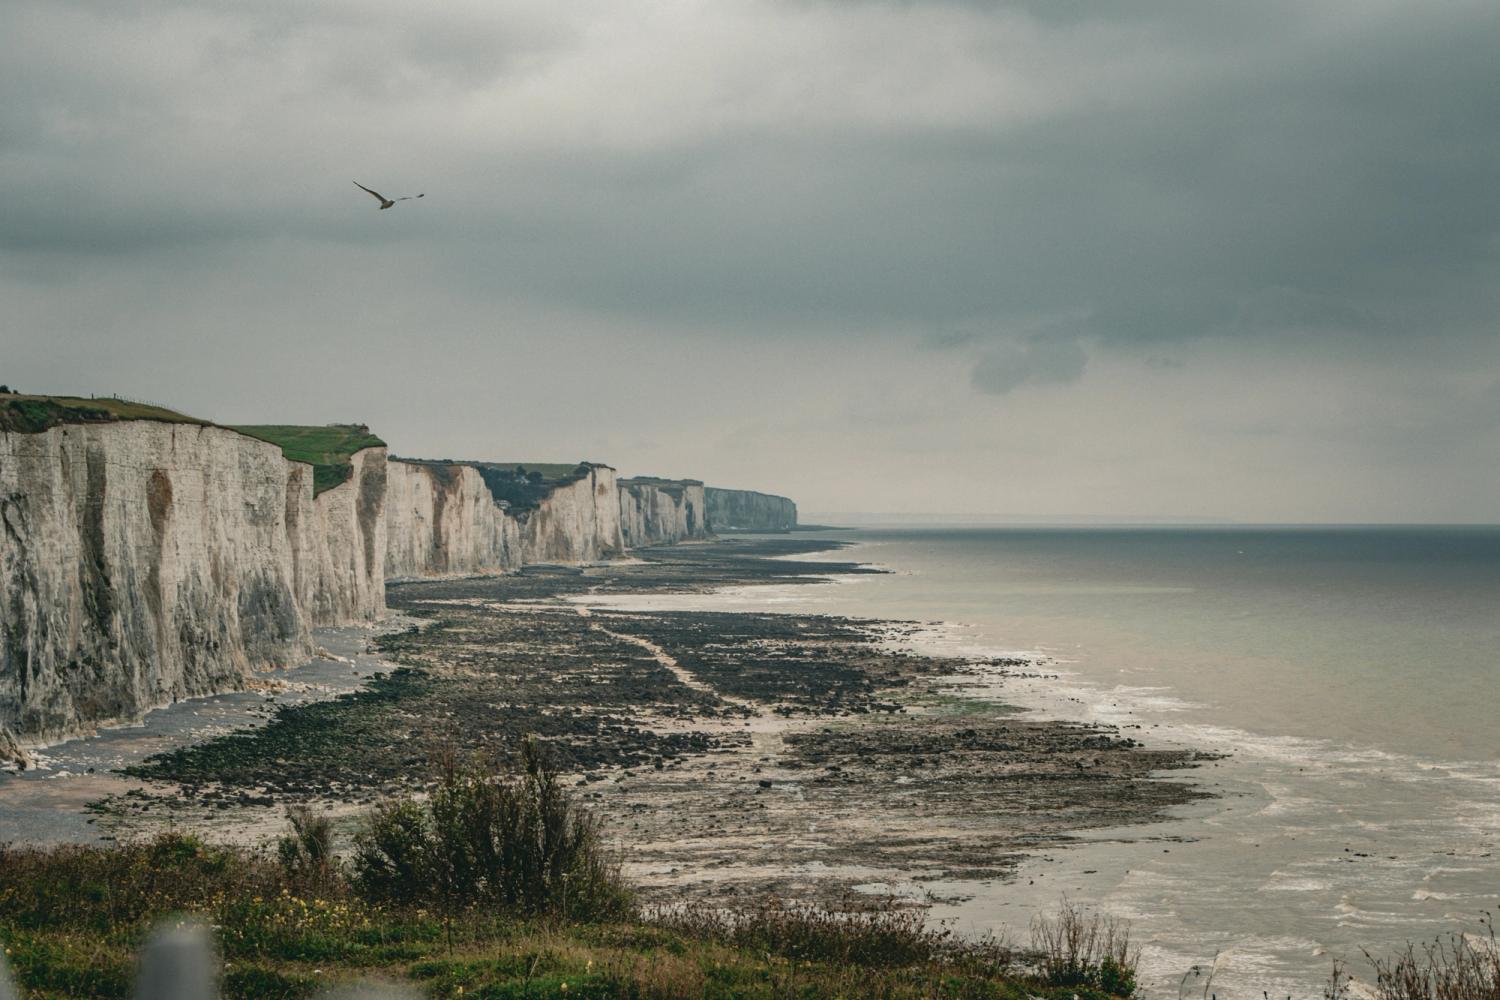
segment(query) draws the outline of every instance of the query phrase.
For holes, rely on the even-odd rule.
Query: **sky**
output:
[[[29,392],[125,394],[223,422],[366,422],[403,456],[610,463],[625,473],[684,477],[790,495],[806,510],[1311,522],[1500,522],[1500,6],[1490,2],[1140,0],[1136,2],[859,0],[579,0],[575,2],[336,0],[0,0],[0,381]],[[383,212],[353,181],[391,195],[427,195]]]

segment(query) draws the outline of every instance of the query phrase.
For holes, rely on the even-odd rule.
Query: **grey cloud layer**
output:
[[[1233,15],[1208,16],[1180,4],[1136,5],[1136,17],[1036,6],[729,4],[700,8],[588,5],[549,15],[524,6],[451,8],[414,15],[344,4],[244,7],[60,5],[25,6],[5,58],[7,189],[0,236],[10,248],[127,253],[164,245],[288,234],[333,241],[387,236],[351,226],[333,181],[357,168],[370,184],[434,186],[430,214],[405,225],[478,239],[515,285],[593,307],[718,319],[766,310],[788,321],[818,315],[997,324],[1040,310],[1088,308],[1096,336],[1129,340],[1296,326],[1400,330],[1418,317],[1458,329],[1492,315],[1500,120],[1494,52],[1500,47],[1500,7],[1241,4]]]
[[[276,261],[286,250],[384,261],[386,294],[426,321],[429,336],[461,346],[485,312],[604,317],[597,336],[643,327],[685,331],[708,355],[726,345],[936,343],[930,364],[958,366],[953,386],[985,405],[1026,392],[1087,390],[1102,357],[1180,366],[1197,340],[1275,350],[1289,369],[1336,351],[1395,368],[1411,358],[1449,357],[1454,374],[1494,364],[1500,269],[1500,8],[1488,3],[1266,2],[1227,5],[1168,0],[1129,4],[904,2],[524,3],[269,2],[258,4],[38,0],[8,5],[0,65],[0,266],[32,297],[49,287],[100,300],[98,325],[149,354],[187,294],[176,284],[215,261],[240,273],[235,311],[213,321],[248,331],[286,320],[269,304],[305,293]],[[429,195],[377,216],[348,181]],[[104,292],[129,274],[163,300],[127,308]]]

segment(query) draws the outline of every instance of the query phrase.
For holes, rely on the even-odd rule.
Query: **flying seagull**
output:
[[[357,187],[375,197],[380,203],[379,209],[384,210],[393,207],[398,201],[419,199],[425,197],[425,193],[414,196],[407,196],[395,199],[389,199],[377,192],[361,185],[357,182],[353,182]]]

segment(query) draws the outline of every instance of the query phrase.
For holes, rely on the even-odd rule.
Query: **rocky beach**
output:
[[[89,810],[88,835],[127,840],[170,828],[254,846],[278,831],[288,805],[308,805],[330,815],[345,836],[367,804],[393,793],[425,791],[446,759],[507,757],[526,734],[537,734],[581,799],[596,811],[646,898],[727,902],[772,894],[813,900],[886,883],[1003,879],[1027,852],[1056,849],[1082,830],[1145,823],[1205,793],[1158,775],[1195,765],[1191,752],[1145,748],[1111,728],[1044,720],[962,695],[968,678],[1010,673],[1036,680],[1046,665],[1021,658],[979,661],[917,655],[906,640],[922,623],[793,614],[618,610],[619,597],[697,593],[756,584],[812,584],[880,569],[830,559],[839,542],[747,535],[709,543],[643,549],[634,560],[582,566],[534,566],[510,575],[406,582],[388,587],[387,603],[399,617],[371,631],[345,630],[343,656],[329,659],[321,682],[283,691],[233,696],[254,704],[252,725],[163,735],[152,752],[119,759],[118,774],[87,773],[93,738],[54,747],[44,755],[51,776],[0,777],[0,804],[21,811],[44,795],[63,808]],[[56,789],[69,782],[81,789],[59,804]]]

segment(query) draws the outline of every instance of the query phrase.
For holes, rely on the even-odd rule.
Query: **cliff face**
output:
[[[352,456],[353,473],[348,481],[316,495],[313,504],[315,530],[308,541],[315,567],[303,593],[314,626],[375,619],[385,612],[384,584],[387,542],[385,513],[388,467],[385,447],[363,449]]]
[[[521,564],[520,523],[496,503],[476,468],[459,464],[407,462],[395,459],[387,465],[386,576],[392,578],[493,572],[515,568]]]
[[[590,464],[582,476],[555,484],[530,507],[518,509],[498,502],[477,468],[463,463],[394,461],[387,465],[386,575],[390,578],[503,572],[531,563],[569,563],[594,561],[616,557],[624,550],[614,469]]]
[[[657,544],[670,544],[686,540],[709,537],[706,500],[703,483],[691,480],[673,481],[642,477],[618,480],[622,538],[627,547],[634,548]]]
[[[740,530],[780,531],[792,529],[797,523],[796,505],[789,498],[750,491],[706,487],[705,491],[709,531]]]
[[[588,462],[533,481],[515,502],[497,499],[492,466],[388,460],[384,446],[369,446],[348,456],[349,478],[315,495],[315,466],[286,458],[281,446],[222,427],[194,422],[123,418],[0,432],[0,750],[75,734],[100,723],[130,720],[163,703],[244,686],[253,671],[300,662],[311,653],[311,627],[374,619],[384,613],[386,577],[502,572],[535,563],[597,561],[620,556],[627,547],[708,537],[715,519],[729,528],[784,527],[795,523],[795,507],[782,498],[737,491],[707,490],[698,481],[617,480],[613,468]]]
[[[560,562],[587,562],[617,557],[624,551],[615,470],[605,465],[590,464],[585,475],[572,481],[558,484],[536,508],[516,514],[520,528],[521,564]]]
[[[100,721],[133,719],[154,705],[240,686],[253,668],[290,664],[308,655],[308,620],[300,593],[329,587],[314,568],[321,557],[287,521],[316,515],[310,486],[274,447],[215,427],[135,421],[109,424],[60,426],[37,434],[0,433],[0,688],[0,725],[33,740],[55,738]]]

